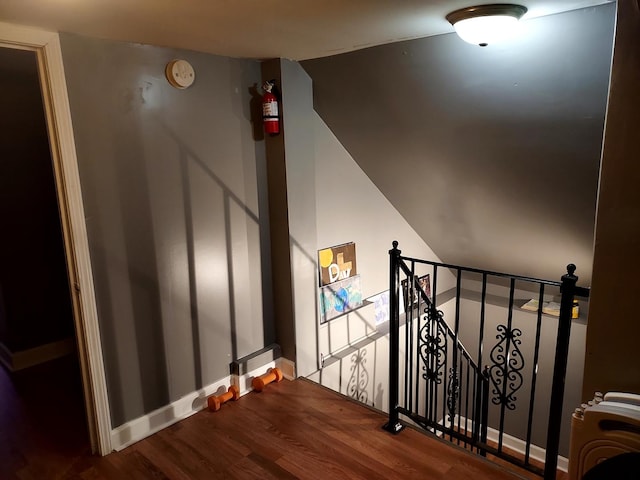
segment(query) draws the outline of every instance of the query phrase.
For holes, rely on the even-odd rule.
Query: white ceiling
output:
[[[472,0],[187,0],[0,0],[0,21],[14,23],[108,39],[189,49],[233,57],[266,58],[280,57],[298,60],[322,57],[375,45],[452,32],[452,28],[445,19],[446,14],[456,9],[473,5]],[[524,0],[519,2],[530,9],[524,18],[532,18],[607,3],[614,0]]]

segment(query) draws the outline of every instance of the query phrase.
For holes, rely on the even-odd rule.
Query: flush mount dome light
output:
[[[512,35],[517,27],[519,19],[527,12],[527,8],[521,5],[509,4],[489,4],[463,8],[450,13],[445,17],[454,27],[459,37],[469,43],[483,47],[500,41]]]

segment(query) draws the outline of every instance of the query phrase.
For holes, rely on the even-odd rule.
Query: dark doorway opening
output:
[[[0,179],[0,362],[0,478],[13,478],[17,475],[38,478],[54,478],[64,471],[74,459],[90,451],[79,361],[76,347],[73,314],[62,230],[36,52],[31,50],[0,47]]]

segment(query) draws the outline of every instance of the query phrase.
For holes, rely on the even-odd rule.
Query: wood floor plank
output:
[[[88,455],[90,449],[85,417],[79,366],[75,357],[71,355],[12,373],[0,367],[0,479],[38,480],[56,478],[65,472],[80,458]]]
[[[509,480],[522,478],[511,471],[409,427],[396,436],[381,429],[387,416],[304,379],[269,384],[262,393],[251,393],[234,402],[228,402],[217,412],[202,411],[123,450],[104,457],[97,457],[78,452],[77,446],[52,446],[21,429],[18,443],[12,441],[11,418],[0,410],[0,479],[9,480],[39,478],[66,480],[200,480],[232,479],[373,480],[417,479],[438,480]]]
[[[234,460],[220,454],[221,450],[220,445],[223,442],[218,442],[218,446],[212,445],[206,450],[207,445],[200,442],[190,443],[194,440],[190,438],[185,439],[177,435],[168,433],[164,435],[157,435],[153,442],[163,454],[165,461],[174,462],[178,464],[184,464],[186,473],[192,478],[209,478],[213,479],[224,478],[224,472],[229,466],[234,464]],[[244,455],[235,455],[235,460],[240,459]],[[215,452],[213,456],[208,453]]]
[[[241,462],[231,468],[228,472],[231,478],[244,479],[253,479],[257,478],[264,479],[273,479],[294,480],[299,478],[289,472],[271,459],[262,457],[255,453],[252,453]]]
[[[168,478],[179,480],[190,480],[193,476],[190,471],[192,463],[188,457],[183,457],[172,455],[175,450],[169,445],[162,445],[161,438],[155,435],[149,442],[139,442],[133,447],[135,451],[139,453],[150,462],[153,464],[154,468],[160,471]],[[158,447],[160,442],[160,449]]]
[[[365,459],[356,452],[327,435],[326,429],[332,428],[328,423],[319,428],[304,421],[308,414],[295,416],[290,413],[300,410],[290,399],[285,397],[279,398],[277,391],[271,391],[254,402],[260,405],[260,412],[269,419],[270,427],[270,434],[276,434],[285,441],[286,452],[278,463],[304,477],[312,478],[316,473],[329,469],[346,478],[351,478],[351,471],[356,472],[358,478],[388,478],[376,472],[372,465],[378,462],[374,459]],[[251,410],[251,404],[247,402],[245,409]],[[343,470],[345,464],[350,466],[348,471]]]
[[[390,434],[382,430],[376,422],[368,426],[369,435],[364,436],[359,432],[334,428],[328,429],[327,434],[341,444],[346,445],[365,461],[369,461],[369,457],[374,457],[377,471],[384,472],[387,478],[396,478],[397,470],[413,472],[417,475],[419,471],[430,476],[442,475],[450,466],[448,462],[439,460],[432,450],[425,452],[416,450],[412,448],[404,448],[391,438],[387,438]],[[327,422],[315,417],[308,417],[304,423],[315,423],[319,429]]]
[[[415,448],[412,441],[406,445],[402,444],[402,438],[416,436],[419,440],[423,440],[424,434],[408,431],[396,437],[380,429],[385,419],[379,412],[375,412],[336,396],[333,392],[313,391],[313,395],[309,396],[292,388],[287,388],[286,398],[279,398],[278,385],[274,385],[272,389],[264,391],[260,400],[245,403],[244,408],[249,409],[259,405],[264,414],[273,421],[277,421],[279,412],[286,404],[293,411],[300,409],[307,414],[297,420],[306,424],[312,424],[314,415],[319,421],[315,423],[323,428],[323,435],[329,435],[333,432],[343,432],[333,437],[337,441],[345,440],[349,442],[349,449],[353,449],[361,455],[367,451],[369,457],[362,457],[371,462],[378,462],[388,456],[388,467],[399,474],[395,477],[387,472],[387,478],[415,478],[421,475],[429,475],[423,478],[439,478],[450,469],[450,463],[441,460],[442,454],[450,449],[450,445],[438,444],[438,452],[432,454]],[[313,473],[305,470],[296,472],[314,479]],[[458,451],[455,456],[468,457],[468,452]],[[361,471],[356,478],[369,478]],[[344,473],[340,472],[334,478],[340,478]],[[326,452],[326,444],[321,444],[322,449]],[[358,441],[363,448],[358,452]],[[374,444],[379,440],[377,452]],[[361,433],[361,440],[354,439]],[[491,465],[488,470],[496,469]],[[411,466],[418,464],[418,469]],[[514,478],[508,474],[506,478]]]
[[[167,442],[176,442],[183,446],[182,450],[189,452],[190,456],[206,468],[210,467],[212,478],[218,478],[229,467],[241,460],[251,452],[251,448],[229,437],[223,427],[215,427],[208,422],[206,415],[210,412],[204,412],[200,415],[187,419],[188,423],[181,430],[165,431],[159,432]],[[228,429],[236,427],[231,425]]]

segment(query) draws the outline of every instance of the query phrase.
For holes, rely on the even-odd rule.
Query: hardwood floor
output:
[[[506,460],[488,453],[486,456],[490,461],[504,466],[509,469],[517,473],[526,479],[533,480],[540,480],[542,475],[539,475],[523,468],[518,467]],[[518,452],[503,446],[504,453],[511,455],[511,456],[524,462],[524,455]],[[533,459],[530,459],[530,464],[538,468],[540,472],[544,472],[544,462]],[[567,472],[557,470],[555,480],[568,480],[569,476]],[[496,449],[498,448],[498,443],[489,440],[487,445]],[[462,429],[458,431],[463,431]]]
[[[78,363],[74,355],[62,358],[10,374],[0,365],[0,480],[35,479],[41,480],[57,478],[66,471],[79,459],[89,457],[90,450]]]
[[[80,392],[70,379],[55,382],[53,372],[74,367],[62,362],[30,373],[49,387],[44,391],[22,378],[9,379],[5,371],[0,373],[0,479],[81,479],[85,480],[156,479],[391,479],[504,480],[539,477],[515,473],[511,466],[499,466],[440,440],[408,428],[396,436],[380,429],[386,419],[384,415],[304,379],[271,384],[261,393],[251,393],[234,402],[228,402],[217,412],[203,411],[121,451],[102,457],[90,456]],[[69,412],[78,414],[69,418]]]

